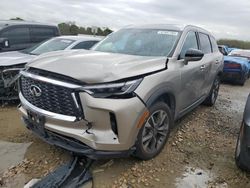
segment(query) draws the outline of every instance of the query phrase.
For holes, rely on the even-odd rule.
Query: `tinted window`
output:
[[[181,51],[180,57],[182,60],[185,56],[187,50],[191,48],[195,49],[199,49],[198,48],[197,38],[195,32],[192,31],[188,33],[184,43]]]
[[[209,36],[205,34],[201,33],[199,33],[200,42],[200,46],[203,53],[206,54],[210,53],[212,52],[211,48],[211,44],[209,38]]]
[[[18,28],[10,28],[4,32],[2,33],[1,37],[4,38],[8,38],[10,42],[10,45],[20,44],[29,43],[30,41],[29,28],[20,27]]]
[[[55,36],[55,32],[54,28],[38,27],[33,27],[35,28],[31,28],[31,38],[32,42],[40,42],[44,40],[48,39],[54,36]]]
[[[81,42],[77,44],[77,45],[72,48],[74,49],[90,49],[93,45],[97,43],[99,41],[83,41],[85,42]]]
[[[179,36],[179,32],[177,31],[164,30],[154,29],[122,29],[113,33],[108,36],[101,42],[96,45],[93,49],[97,51],[116,53],[133,55],[144,56],[169,56],[173,49]]]
[[[210,37],[210,39],[212,46],[213,52],[218,52],[219,51],[218,46],[216,40],[212,37]]]

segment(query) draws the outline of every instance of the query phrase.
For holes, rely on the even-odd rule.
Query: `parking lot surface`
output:
[[[149,161],[139,161],[134,158],[106,160],[95,162],[91,169],[94,177],[94,187],[98,188],[113,187],[164,187],[175,188],[207,187],[211,188],[216,187],[221,188],[250,187],[250,176],[238,169],[235,164],[234,159],[234,154],[237,136],[242,118],[246,100],[249,93],[250,81],[248,81],[244,87],[240,86],[225,84],[221,85],[219,96],[215,106],[211,107],[201,106],[178,121],[170,136],[169,140],[161,154],[154,159]],[[0,187],[22,187],[25,183],[34,178],[39,178],[51,172],[54,168],[71,158],[69,153],[56,147],[48,145],[36,137],[24,127],[20,120],[20,116],[17,111],[15,105],[5,105],[0,108],[0,156],[1,160],[0,167]]]

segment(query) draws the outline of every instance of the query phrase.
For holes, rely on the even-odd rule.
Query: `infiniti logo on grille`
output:
[[[30,92],[33,96],[38,97],[40,97],[42,95],[42,91],[39,87],[35,85],[31,85],[30,88]]]

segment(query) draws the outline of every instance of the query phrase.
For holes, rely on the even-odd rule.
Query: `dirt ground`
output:
[[[250,187],[250,175],[238,170],[234,161],[234,154],[237,136],[242,118],[245,104],[249,92],[250,84],[250,79],[244,87],[240,86],[224,84],[221,87],[218,101],[214,107],[209,107],[201,106],[177,122],[165,147],[161,154],[154,159],[149,161],[139,161],[133,158],[117,159],[95,162],[91,169],[93,174],[94,179],[93,183],[95,188],[121,187],[123,188],[130,187],[181,188],[202,188],[206,187],[213,188],[245,188]],[[68,152],[49,145],[37,138],[22,125],[19,115],[14,105],[9,105],[0,108],[0,187],[22,187],[25,183],[34,178],[39,178],[51,172],[54,168],[68,160],[70,156]]]

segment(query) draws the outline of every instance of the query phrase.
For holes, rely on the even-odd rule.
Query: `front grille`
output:
[[[21,76],[20,81],[20,87],[22,94],[26,100],[35,106],[41,109],[59,114],[78,117],[82,114],[80,109],[78,109],[76,105],[72,96],[73,90],[62,86],[54,85],[54,84],[41,81],[33,79],[29,77]],[[31,86],[35,86],[39,87],[41,91],[41,95],[39,96],[34,96],[30,90]]]

